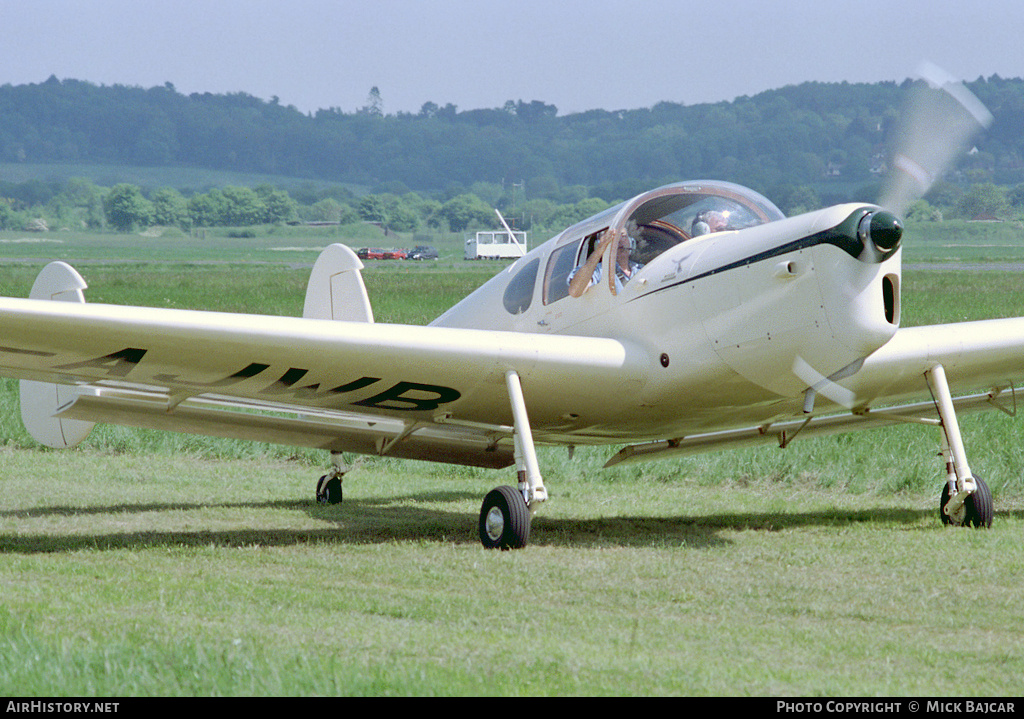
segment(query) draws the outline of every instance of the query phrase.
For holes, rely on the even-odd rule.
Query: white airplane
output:
[[[345,451],[494,468],[516,466],[517,486],[499,486],[484,498],[479,518],[479,538],[488,548],[518,548],[527,545],[532,515],[547,497],[535,446],[622,445],[607,465],[757,443],[788,445],[797,438],[915,421],[939,427],[946,474],[939,513],[946,524],[989,526],[994,515],[990,491],[970,469],[956,418],[961,411],[1005,406],[1024,373],[1024,317],[900,329],[902,209],[926,190],[972,127],[987,124],[987,113],[961,84],[932,82],[941,110],[926,121],[932,142],[910,143],[897,160],[897,177],[881,204],[844,204],[788,218],[762,195],[734,184],[708,181],[684,182],[651,190],[577,224],[523,256],[426,327],[375,323],[355,253],[341,244],[326,248],[312,270],[302,318],[85,304],[83,278],[66,263],[54,262],[42,269],[28,299],[0,298],[0,374],[21,379],[22,419],[35,440],[52,447],[76,446],[100,422],[325,448],[332,454],[334,468],[316,486],[319,501],[340,502]],[[927,124],[954,116],[958,126]]]

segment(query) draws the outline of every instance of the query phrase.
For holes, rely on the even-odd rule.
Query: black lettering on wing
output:
[[[353,404],[360,406],[406,411],[431,411],[436,409],[441,405],[456,401],[462,394],[453,388],[440,386],[400,381],[390,388],[381,393]]]
[[[146,353],[147,349],[133,348],[129,347],[107,355],[88,360],[56,366],[56,369],[65,370],[94,369],[104,371],[108,377],[125,377],[136,367]]]
[[[258,363],[250,363],[247,367],[223,379],[207,383],[190,381],[181,379],[179,375],[164,374],[156,375],[154,379],[163,383],[194,388],[219,388],[226,387],[256,376],[270,367],[269,365]]]
[[[356,391],[380,381],[380,378],[365,376],[351,382],[325,390],[320,390],[320,382],[300,387],[295,387],[299,380],[307,374],[309,370],[298,368],[290,368],[273,384],[259,393],[261,394],[275,396],[287,394],[298,400],[308,401]]]

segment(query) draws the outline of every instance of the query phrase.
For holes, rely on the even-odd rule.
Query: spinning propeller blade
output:
[[[949,168],[956,156],[975,133],[988,127],[993,117],[980,101],[960,82],[934,65],[924,64],[919,72],[925,83],[916,83],[905,107],[888,176],[878,204],[901,217],[914,202],[924,196],[938,178]]]

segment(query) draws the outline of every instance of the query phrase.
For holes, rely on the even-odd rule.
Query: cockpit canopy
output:
[[[521,314],[531,306],[536,278],[542,276],[543,302],[547,305],[569,297],[571,283],[606,237],[614,238],[617,244],[610,255],[631,268],[619,282],[628,282],[633,270],[640,272],[659,255],[679,244],[709,233],[738,230],[783,219],[785,215],[765,197],[747,188],[727,182],[698,181],[669,185],[650,191],[602,212],[569,228],[553,240],[554,245],[542,269],[540,256],[523,265],[506,285],[503,298],[505,308],[511,314]],[[619,246],[629,248],[628,262],[615,254]],[[595,281],[600,272],[591,273],[592,268],[580,275]]]
[[[623,228],[636,243],[630,259],[641,264],[647,264],[655,257],[676,244],[709,233],[742,229],[782,219],[784,215],[776,206],[763,196],[747,188],[730,183],[709,181],[669,185],[644,194],[619,207],[610,222]]]
[[[727,182],[700,181],[669,185],[650,191],[609,209],[569,228],[556,239],[556,247],[550,255],[544,273],[543,298],[546,305],[569,296],[569,282],[598,247],[602,239],[609,231],[629,246],[629,263],[640,269],[674,246],[709,233],[741,229],[784,219],[784,214],[765,197],[747,188]],[[506,296],[506,305],[512,313],[526,311],[518,298],[524,293],[512,293],[512,301]]]

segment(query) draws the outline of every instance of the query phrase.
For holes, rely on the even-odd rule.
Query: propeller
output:
[[[924,196],[934,183],[949,167],[957,155],[977,132],[988,127],[992,121],[992,116],[982,103],[959,81],[933,64],[926,63],[918,70],[923,83],[915,83],[904,110],[896,141],[896,148],[878,204],[901,217],[914,202]]]

